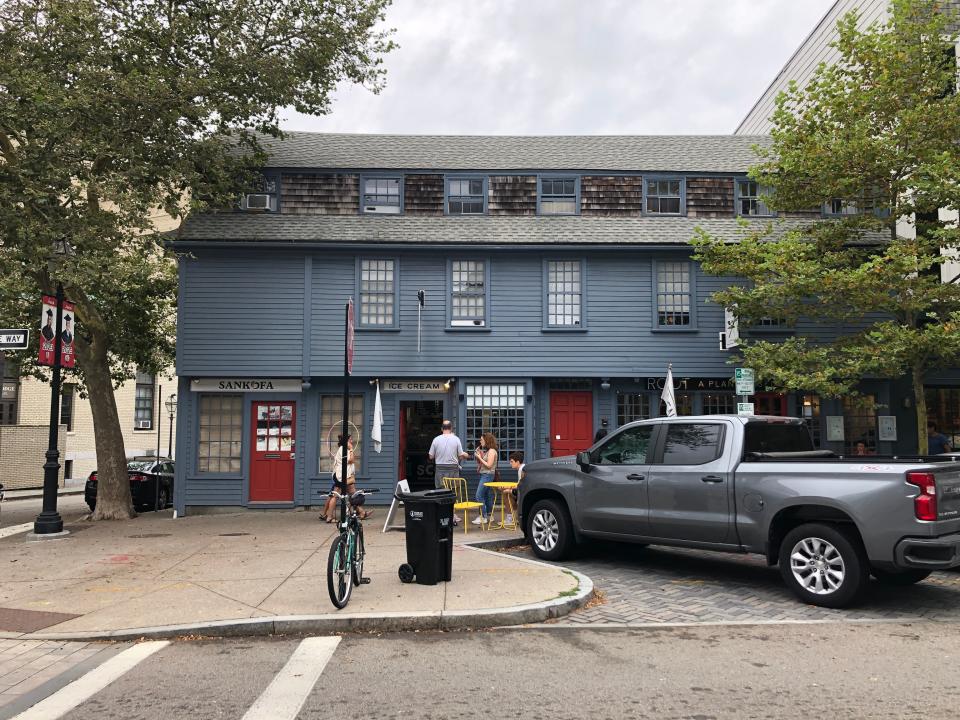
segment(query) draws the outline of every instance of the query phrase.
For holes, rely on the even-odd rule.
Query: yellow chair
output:
[[[466,479],[459,477],[442,477],[442,483],[445,488],[454,492],[455,496],[454,512],[457,513],[462,510],[464,513],[464,531],[466,535],[469,527],[469,510],[482,507],[482,503],[468,499],[467,483]]]

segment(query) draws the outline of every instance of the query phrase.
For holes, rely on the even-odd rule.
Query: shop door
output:
[[[434,489],[435,464],[428,457],[433,438],[440,434],[442,422],[444,418],[444,402],[438,401],[400,401],[399,406],[402,438],[399,461],[402,471],[401,478],[406,478],[413,491]]]
[[[292,502],[294,498],[295,442],[295,424],[296,402],[254,402],[252,406],[252,431],[249,498],[251,502]]]
[[[762,415],[783,417],[787,416],[787,395],[776,393],[757,393],[753,397],[755,415]]]
[[[592,393],[588,391],[550,391],[550,432],[551,456],[562,456],[575,454],[590,447],[593,443]]]

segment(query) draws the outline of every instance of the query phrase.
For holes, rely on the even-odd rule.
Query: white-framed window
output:
[[[455,327],[473,327],[478,328],[487,326],[488,289],[487,278],[487,264],[485,260],[450,260],[450,289],[450,326]]]
[[[361,211],[366,214],[399,214],[402,210],[402,196],[403,178],[399,176],[361,176]]]
[[[547,176],[539,178],[539,214],[544,215],[574,215],[578,214],[579,178],[574,176],[563,177],[555,176]]]
[[[707,393],[702,396],[703,409],[702,414],[706,415],[727,414],[737,414],[737,400],[734,393]]]
[[[737,211],[740,216],[747,217],[755,216],[768,217],[774,214],[766,204],[765,199],[769,194],[768,190],[758,182],[750,180],[737,180]]]
[[[651,417],[650,412],[650,394],[646,392],[624,392],[617,395],[617,425],[620,426],[634,421],[647,419]]]
[[[237,474],[241,473],[242,437],[243,418],[242,413],[242,396],[238,394],[217,394],[201,394],[198,401],[199,409],[197,460],[197,472],[202,473],[226,473]]]
[[[482,177],[452,177],[446,179],[446,206],[448,215],[483,215],[486,211],[487,179]]]
[[[153,428],[155,389],[155,375],[138,368],[136,374],[135,405],[134,430],[148,430]]]
[[[545,261],[546,312],[545,327],[575,329],[583,327],[583,263],[579,260]]]
[[[524,451],[525,443],[525,386],[521,383],[468,383],[465,388],[466,420],[466,435],[463,439],[465,446],[471,448],[476,447],[480,437],[485,432],[491,432],[497,440],[500,460],[505,462],[512,451]]]
[[[681,215],[683,208],[683,180],[678,178],[655,178],[644,181],[644,205],[646,214],[657,215]]]
[[[393,259],[359,259],[358,275],[359,301],[359,328],[392,328],[397,326],[396,307],[396,296],[397,292],[396,273],[397,262]]]
[[[689,328],[693,325],[692,310],[692,292],[691,263],[687,261],[659,261],[655,263],[656,269],[656,326],[661,329],[675,327]]]
[[[330,473],[333,469],[333,464],[337,454],[339,436],[342,432],[343,399],[342,395],[322,395],[320,406],[319,471],[321,475]],[[353,435],[355,462],[356,467],[359,474],[363,450],[363,419],[364,399],[362,395],[351,395],[349,399],[348,434]]]

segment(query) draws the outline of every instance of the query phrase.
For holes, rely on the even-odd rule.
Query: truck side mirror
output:
[[[590,468],[592,464],[591,459],[590,452],[584,451],[577,454],[576,462],[580,467],[583,472],[590,472]]]

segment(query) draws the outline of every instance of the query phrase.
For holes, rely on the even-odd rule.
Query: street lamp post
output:
[[[62,284],[58,280],[56,288],[56,317],[54,337],[54,351],[52,377],[48,446],[45,456],[42,508],[35,520],[34,527],[34,535],[49,535],[63,532],[63,521],[57,509],[58,493],[59,453],[58,445],[61,384],[61,357],[62,341],[61,332],[63,312],[64,292]],[[55,251],[57,255],[69,255],[69,244],[64,240],[62,244],[58,242]]]
[[[171,394],[165,403],[166,408],[169,416],[169,429],[168,452],[168,458],[172,460],[172,442],[173,424],[177,408],[177,394]]]

